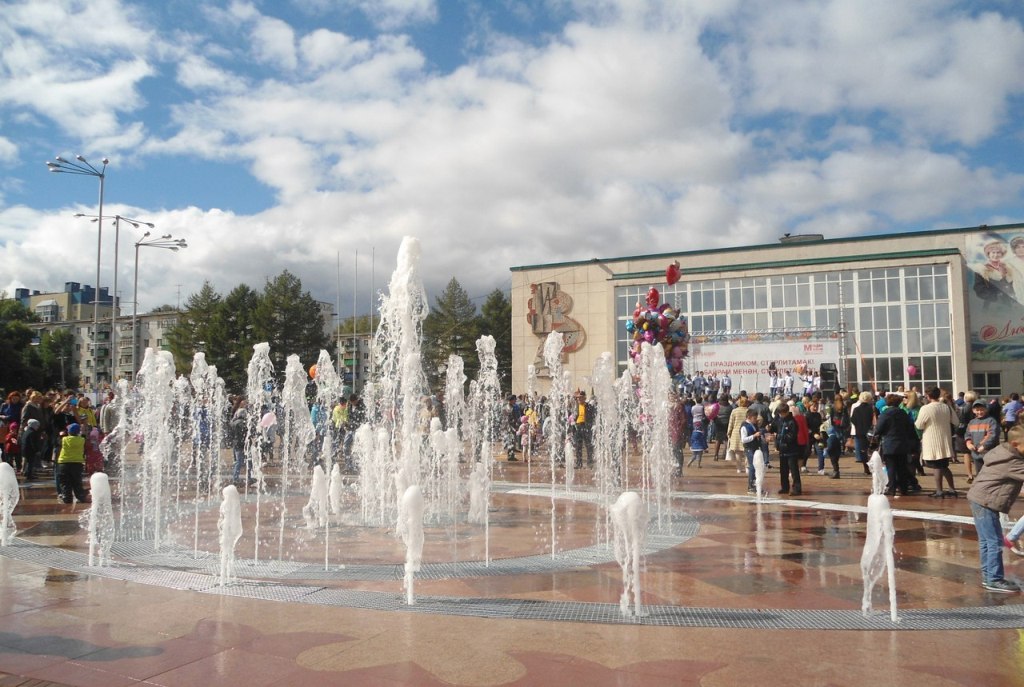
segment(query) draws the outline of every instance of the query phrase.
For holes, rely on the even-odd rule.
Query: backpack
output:
[[[790,451],[796,448],[797,442],[795,422],[789,421],[781,421],[778,432],[776,436],[776,445],[779,451]]]

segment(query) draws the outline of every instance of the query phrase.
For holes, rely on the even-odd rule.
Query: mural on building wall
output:
[[[586,338],[585,331],[578,321],[568,316],[573,306],[573,299],[569,294],[560,290],[558,282],[543,282],[530,285],[531,297],[527,302],[527,320],[535,334],[541,338],[535,356],[534,366],[539,376],[546,376],[548,371],[543,358],[544,339],[553,331],[562,332],[564,342],[562,353],[563,362],[567,359],[567,355],[577,351],[584,345]]]
[[[1024,360],[1024,231],[1007,232],[988,232],[969,237],[966,249],[966,259],[968,267],[968,298],[971,329],[972,358],[976,360]]]

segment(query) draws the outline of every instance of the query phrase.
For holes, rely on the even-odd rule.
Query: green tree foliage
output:
[[[227,350],[228,339],[222,320],[222,299],[209,281],[205,281],[199,292],[191,295],[186,302],[186,307],[179,317],[176,325],[168,333],[169,345],[178,370],[190,370],[194,354],[198,350],[206,351],[209,361],[222,359]]]
[[[346,318],[339,323],[337,333],[340,333],[342,337],[352,335],[354,330],[355,335],[372,333],[376,329],[380,322],[380,318],[376,315],[372,316],[368,315],[363,315],[354,318],[350,317]]]
[[[450,355],[458,355],[463,359],[466,376],[470,379],[475,378],[480,367],[475,345],[480,326],[475,306],[459,282],[453,277],[444,290],[437,298],[434,306],[424,320],[422,353],[424,369],[432,389],[439,390],[444,387],[445,379],[444,369]]]
[[[243,391],[246,383],[248,363],[252,356],[254,344],[259,342],[254,331],[253,317],[261,296],[248,286],[243,284],[235,287],[223,301],[220,315],[226,338],[223,352],[219,351],[216,356],[208,355],[210,362],[218,366],[218,374],[225,380],[226,388],[233,391]]]
[[[40,358],[43,374],[43,386],[47,388],[64,386],[74,388],[78,386],[79,380],[72,363],[75,340],[74,334],[67,328],[59,328],[46,333],[42,336],[40,344]]]
[[[23,389],[29,386],[38,384],[43,376],[38,353],[32,345],[34,334],[28,323],[35,322],[38,318],[18,301],[6,298],[4,294],[0,294],[0,369],[0,389]]]
[[[253,313],[253,330],[256,340],[269,342],[271,359],[277,374],[283,378],[287,356],[297,354],[305,367],[316,363],[320,350],[327,347],[329,339],[324,331],[323,314],[319,305],[309,292],[303,290],[301,281],[286,270],[276,278],[268,281]]]
[[[499,289],[495,289],[488,296],[481,308],[480,325],[480,335],[489,335],[494,337],[496,344],[495,353],[497,358],[499,378],[507,383],[511,378],[512,359],[511,302],[504,292]]]

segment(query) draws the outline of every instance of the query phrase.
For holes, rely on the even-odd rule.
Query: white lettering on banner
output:
[[[806,369],[819,370],[822,363],[839,364],[839,339],[830,340],[809,342],[805,340],[783,341],[748,341],[709,343],[690,343],[691,362],[689,366],[692,370],[719,376],[726,374],[733,378],[733,390],[745,389],[755,391],[768,386],[769,367],[773,362],[779,375],[803,365]],[[803,389],[803,384],[797,384],[797,389]]]

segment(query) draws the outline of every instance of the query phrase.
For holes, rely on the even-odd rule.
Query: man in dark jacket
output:
[[[1017,585],[1005,580],[1002,556],[1003,534],[999,515],[1010,511],[1024,484],[1024,456],[1021,452],[1024,447],[1024,426],[1016,425],[1008,432],[1008,441],[985,453],[983,457],[984,464],[967,495],[974,518],[978,536],[980,564],[984,588],[989,591],[1003,593],[1017,593],[1021,591]]]
[[[888,476],[888,483],[885,492],[887,496],[895,496],[898,490],[900,496],[906,496],[912,489],[912,476],[909,466],[909,455],[916,443],[916,430],[910,416],[899,407],[902,400],[901,395],[889,394],[886,398],[886,406],[880,414],[875,430],[875,434]]]
[[[778,409],[778,415],[772,423],[772,431],[776,448],[779,454],[779,470],[781,483],[780,494],[789,494],[793,496],[799,496],[802,492],[799,458],[800,452],[798,441],[798,427],[787,403],[782,403]],[[792,490],[790,484],[790,476],[792,476]]]

